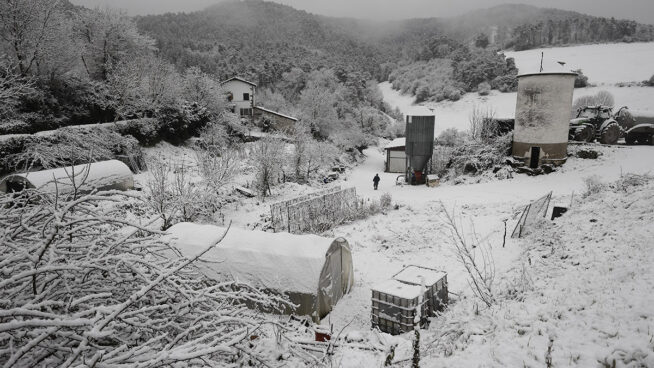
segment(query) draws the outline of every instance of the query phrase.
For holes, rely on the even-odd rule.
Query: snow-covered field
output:
[[[614,84],[622,82],[641,82],[650,78],[654,73],[654,43],[626,43],[602,44],[538,49],[515,52],[505,52],[505,56],[514,58],[519,69],[520,73],[531,73],[540,71],[541,52],[543,54],[543,69],[550,71],[565,71],[581,69],[592,84]],[[559,65],[558,61],[567,63],[563,66]]]
[[[654,73],[654,43],[636,43],[632,44],[612,44],[592,45],[545,49],[545,60],[556,65],[560,71],[573,69],[572,64],[567,64],[564,70],[555,61],[568,61],[575,64],[574,69],[583,69],[590,82],[599,86],[575,89],[574,98],[595,94],[603,89],[614,95],[616,107],[627,106],[634,112],[654,114],[654,87],[643,87],[631,86],[619,87],[614,84],[622,82],[642,81],[650,78]],[[517,93],[501,93],[495,90],[488,96],[482,97],[475,93],[465,94],[458,102],[444,101],[437,103],[433,102],[415,105],[413,96],[403,95],[392,89],[390,83],[384,82],[379,85],[385,99],[393,108],[397,107],[405,114],[411,115],[434,114],[436,118],[436,135],[448,128],[456,128],[460,130],[467,130],[469,126],[469,114],[475,106],[494,111],[496,118],[514,118],[517,97]],[[533,72],[532,59],[537,58],[538,68],[540,64],[540,50],[530,50],[526,51],[505,53],[514,58],[521,73]],[[553,66],[547,70],[557,70]],[[630,62],[624,66],[626,60]]]

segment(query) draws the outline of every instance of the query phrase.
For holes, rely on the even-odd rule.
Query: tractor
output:
[[[586,142],[592,142],[596,140],[603,144],[616,144],[620,138],[625,138],[625,142],[629,145],[638,144],[652,144],[654,133],[654,119],[643,117],[633,116],[626,106],[621,108],[614,114],[612,107],[598,105],[600,106],[587,106],[579,109],[576,118],[571,120],[569,131],[569,138],[572,140]]]

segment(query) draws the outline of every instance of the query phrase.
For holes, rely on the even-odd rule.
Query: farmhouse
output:
[[[255,105],[256,84],[239,77],[234,77],[220,83],[221,85],[226,92],[228,101],[231,105],[231,111],[238,114],[242,117],[253,115],[253,109]]]
[[[386,156],[386,166],[385,171],[391,173],[405,173],[407,168],[406,165],[406,159],[405,146],[406,138],[397,138],[385,146]]]
[[[228,101],[232,112],[237,114],[243,118],[248,118],[265,130],[269,129],[278,130],[287,130],[294,126],[298,119],[266,108],[262,106],[257,106],[256,101],[256,84],[240,77],[234,77],[220,83],[222,87],[226,92]]]

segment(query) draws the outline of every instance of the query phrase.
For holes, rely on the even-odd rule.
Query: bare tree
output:
[[[21,97],[26,95],[32,91],[33,82],[31,78],[27,78],[22,76],[16,72],[15,68],[11,66],[10,62],[4,58],[0,58],[0,117],[11,115],[14,111],[15,106],[19,103]]]
[[[217,366],[254,364],[265,366],[310,364],[297,356],[298,349],[292,341],[276,341],[272,326],[285,327],[262,314],[248,309],[244,303],[274,309],[290,306],[284,299],[263,293],[249,286],[231,281],[217,283],[204,278],[193,265],[205,252],[220,244],[221,238],[191,258],[180,257],[178,251],[170,246],[161,232],[150,228],[154,220],[139,222],[128,209],[138,204],[138,199],[129,194],[114,191],[86,195],[75,200],[58,200],[30,190],[18,196],[0,195],[0,328],[3,338],[0,361],[5,366],[77,366],[106,367]],[[279,352],[280,361],[269,353],[271,346]]]
[[[281,172],[285,145],[279,137],[270,136],[264,138],[257,142],[251,156],[252,162],[256,169],[256,186],[262,197],[266,197],[267,195],[271,195],[271,187],[275,185]]]
[[[447,226],[449,234],[446,234],[449,238],[455,254],[460,264],[466,269],[468,276],[468,283],[474,295],[489,307],[495,303],[495,297],[493,291],[493,286],[495,275],[495,264],[490,247],[486,242],[479,239],[473,225],[473,232],[472,239],[468,239],[464,234],[462,224],[456,220],[454,212],[450,213],[441,202],[441,208],[443,213],[444,221]]]
[[[57,0],[5,0],[0,3],[0,37],[10,46],[16,65],[21,76],[26,77],[32,72],[47,45],[51,43],[56,43],[58,21],[62,12],[61,1]]]
[[[199,168],[199,172],[203,179],[208,189],[216,193],[233,179],[242,160],[242,154],[237,148],[225,149],[221,151],[203,150],[196,151],[196,156]]]
[[[122,12],[108,8],[91,10],[82,9],[75,14],[75,36],[80,42],[82,50],[80,56],[87,74],[93,79],[105,81],[108,79],[111,66],[119,62],[154,50],[154,40],[139,33],[136,23]]]
[[[469,117],[470,127],[470,135],[473,140],[479,142],[484,142],[497,135],[497,123],[494,118],[495,116],[495,112],[493,108],[482,108],[481,106],[475,105],[472,110]]]
[[[146,195],[145,199],[146,203],[160,218],[162,222],[161,229],[165,230],[172,226],[175,217],[180,210],[179,203],[172,192],[172,188],[171,177],[173,169],[171,165],[159,157],[153,159],[148,162],[148,166],[150,175],[146,183]]]

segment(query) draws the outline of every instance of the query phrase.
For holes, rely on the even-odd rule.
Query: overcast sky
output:
[[[313,13],[334,16],[344,16],[360,18],[395,19],[419,17],[444,17],[461,14],[467,11],[480,8],[485,8],[505,3],[521,3],[577,11],[591,15],[629,19],[633,19],[646,23],[654,23],[652,19],[654,15],[654,0],[499,0],[274,0],[274,1]],[[125,10],[131,15],[156,14],[167,12],[190,11],[200,10],[207,6],[215,3],[220,0],[70,0],[76,4],[81,4],[89,7],[108,6]]]

